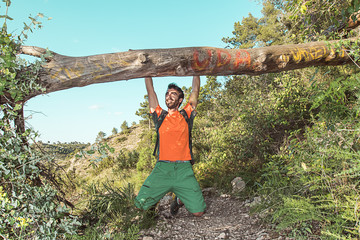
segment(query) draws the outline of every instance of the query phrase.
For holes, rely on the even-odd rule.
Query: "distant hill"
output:
[[[90,144],[88,143],[73,142],[67,143],[60,143],[62,142],[54,143],[49,143],[37,142],[36,145],[38,149],[47,154],[51,155],[55,157],[55,159],[62,160],[66,159],[67,157],[73,153],[86,148],[90,146]]]
[[[85,178],[93,174],[94,169],[91,165],[91,163],[96,161],[100,157],[105,158],[101,161],[107,161],[112,158],[112,161],[116,161],[116,157],[123,151],[132,151],[137,148],[138,144],[141,140],[142,135],[146,129],[146,127],[139,125],[134,125],[125,132],[114,134],[104,139],[98,144],[87,145],[85,148],[80,148],[70,154],[65,158],[59,159],[57,163],[68,173],[76,177]],[[104,146],[106,145],[110,148],[106,150],[106,156],[101,156],[98,150],[99,146]],[[113,152],[110,152],[109,149],[113,149]],[[111,173],[107,174],[107,178]],[[99,164],[100,162],[96,163]]]

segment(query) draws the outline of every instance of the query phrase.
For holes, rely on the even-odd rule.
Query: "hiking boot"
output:
[[[171,203],[170,210],[171,215],[173,215],[173,216],[177,214],[180,207],[182,207],[184,204],[180,202],[179,198],[175,196],[175,198],[173,202]]]

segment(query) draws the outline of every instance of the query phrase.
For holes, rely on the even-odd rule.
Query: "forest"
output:
[[[246,191],[239,197],[245,199],[257,196],[262,201],[251,210],[265,215],[264,221],[276,231],[286,232],[287,236],[297,239],[360,239],[360,124],[359,119],[360,109],[358,28],[359,0],[312,1],[308,0],[263,0],[262,16],[258,19],[250,14],[234,25],[233,35],[222,39],[229,49],[248,49],[323,41],[327,42],[340,53],[350,59],[346,64],[307,66],[287,71],[265,73],[257,76],[245,75],[230,75],[221,80],[216,76],[209,75],[203,78],[207,82],[201,87],[193,133],[193,148],[195,159],[194,172],[202,188],[213,187],[225,193],[231,193],[231,179],[240,175],[246,182]],[[136,114],[143,119],[130,127],[124,122],[119,133],[114,127],[113,134],[107,138],[101,133],[93,146],[78,143],[68,144],[44,144],[36,142],[37,132],[24,124],[23,105],[33,92],[46,92],[46,86],[39,84],[43,63],[47,61],[51,53],[44,53],[39,61],[31,64],[17,56],[26,41],[28,31],[34,31],[41,26],[41,15],[32,19],[17,36],[5,24],[13,19],[3,11],[11,6],[11,0],[4,0],[1,6],[3,25],[0,34],[0,101],[1,105],[0,122],[0,236],[4,239],[138,239],[139,231],[154,224],[154,212],[136,210],[133,202],[140,185],[150,172],[156,161],[152,154],[156,136],[152,129],[146,95]],[[86,175],[80,170],[81,166],[71,167],[75,159],[86,166]],[[136,140],[130,138],[135,131],[139,132],[137,142],[130,148],[125,145]],[[188,95],[192,89],[183,86],[184,92]],[[108,180],[103,176],[114,176]]]

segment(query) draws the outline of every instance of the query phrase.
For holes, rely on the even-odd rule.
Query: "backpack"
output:
[[[157,134],[157,138],[156,143],[153,154],[159,161],[159,129],[161,125],[168,113],[166,110],[162,110],[162,111],[158,118],[156,111],[155,113],[155,110],[152,114],[152,117],[155,124],[155,129]],[[193,121],[196,115],[196,111],[192,111],[189,118],[185,110],[183,109],[179,111],[180,113],[185,119],[188,125],[189,135],[189,146],[191,157],[191,161],[190,161],[192,165],[194,164],[194,160],[192,150],[192,138],[191,133],[193,125]]]

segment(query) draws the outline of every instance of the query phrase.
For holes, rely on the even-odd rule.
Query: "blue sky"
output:
[[[234,23],[240,21],[250,13],[257,17],[260,17],[261,5],[255,0],[224,0],[220,1],[204,0],[185,0],[181,1],[161,0],[135,0],[131,1],[115,0],[90,1],[81,0],[13,0],[8,13],[14,20],[7,25],[10,32],[18,33],[22,30],[23,22],[29,23],[28,15],[36,16],[39,12],[52,19],[48,21],[43,19],[44,28],[31,34],[25,44],[46,48],[63,55],[72,56],[83,56],[142,49],[206,46],[223,48],[227,45],[220,40],[232,35]],[[120,129],[120,125],[126,120],[130,126],[133,121],[138,122],[139,117],[134,114],[144,100],[146,92],[143,79],[131,79],[133,80],[98,84],[55,92],[30,99],[26,104],[25,113],[27,117],[27,126],[32,128],[40,134],[39,140],[46,142],[68,142],[75,141],[93,143],[101,130],[109,136],[114,127]],[[191,77],[162,77],[154,79],[154,86],[159,98],[160,105],[164,106],[164,93],[168,84],[174,82],[181,86],[191,86]],[[5,10],[4,3],[0,3],[0,15],[3,15]],[[204,75],[201,82],[205,82]]]

